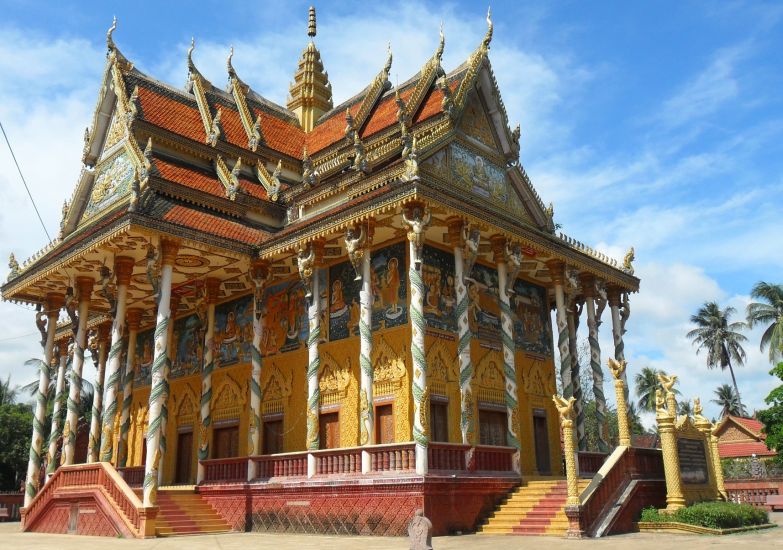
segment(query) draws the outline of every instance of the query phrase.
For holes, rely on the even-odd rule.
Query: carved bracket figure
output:
[[[421,269],[425,229],[429,225],[431,218],[430,209],[417,205],[410,209],[408,214],[404,209],[402,214],[404,223],[408,225],[410,229],[407,234],[408,241],[414,244],[414,257],[412,259],[417,270]]]
[[[75,338],[77,334],[79,321],[78,314],[78,310],[79,298],[74,291],[74,287],[70,286],[66,289],[65,304],[66,311],[71,322],[71,328],[74,338]]]
[[[37,304],[36,311],[35,320],[36,326],[41,336],[40,342],[43,349],[46,345],[47,335],[47,316],[42,310],[41,304]]]
[[[604,310],[608,302],[606,287],[605,283],[601,280],[597,279],[595,283],[596,295],[594,300],[595,302],[595,312],[596,328],[600,327],[602,323],[601,318]]]
[[[349,258],[355,271],[355,276],[354,280],[358,281],[362,279],[362,268],[361,263],[364,253],[363,246],[366,241],[366,234],[363,226],[357,227],[352,227],[347,230],[345,238],[345,243]]]
[[[116,291],[111,283],[112,276],[112,272],[107,266],[103,265],[100,269],[100,281],[99,283],[100,287],[99,294],[106,300],[109,305],[109,311],[112,318],[115,316],[116,310]]]
[[[620,322],[621,334],[625,335],[626,331],[625,326],[631,312],[630,306],[629,297],[628,293],[624,293],[620,307]]]
[[[463,284],[465,279],[470,279],[472,271],[479,253],[480,239],[480,229],[474,226],[468,226],[466,225],[463,230],[464,247],[463,256]]]
[[[268,268],[262,267],[252,269],[249,273],[249,277],[254,286],[254,314],[257,321],[261,318],[263,311],[263,294],[267,284],[271,279],[271,272]]]
[[[146,263],[146,273],[148,281],[152,287],[153,294],[156,304],[159,303],[160,297],[160,272],[159,255],[155,246],[151,242],[147,244]]]
[[[417,180],[419,176],[417,141],[414,135],[411,140],[410,146],[404,146],[402,156],[404,162],[405,170],[401,179],[402,181],[407,182]]]
[[[307,152],[307,148],[305,146],[303,153],[303,157],[302,164],[303,168],[302,179],[303,185],[306,190],[317,185],[319,178],[319,173],[314,169],[312,161]],[[281,163],[278,164],[278,169],[281,169]],[[277,180],[279,186],[279,177]],[[276,169],[275,173],[277,173]]]
[[[300,247],[297,258],[297,263],[300,277],[304,285],[307,299],[312,297],[313,280],[312,282],[315,258],[315,250],[311,242],[305,249],[305,247]]]
[[[522,248],[519,243],[510,246],[507,242],[505,251],[505,255],[509,268],[506,284],[506,291],[509,295],[514,293],[513,287],[519,273],[521,271],[523,258]]]

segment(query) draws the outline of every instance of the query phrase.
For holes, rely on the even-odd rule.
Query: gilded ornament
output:
[[[306,146],[303,151],[303,155],[302,166],[303,166],[302,181],[305,189],[309,189],[317,185],[319,177],[319,173],[314,169],[312,161],[307,152]]]
[[[414,256],[413,261],[417,270],[420,269],[422,262],[422,255],[426,228],[429,224],[431,220],[431,214],[429,208],[424,208],[417,205],[407,211],[404,209],[402,214],[403,220],[409,227],[407,234],[407,238],[414,246]]]
[[[369,444],[369,434],[367,429],[367,425],[370,420],[370,413],[366,389],[362,389],[360,393],[360,444],[363,446]]]
[[[305,287],[306,295],[307,299],[312,297],[313,279],[313,272],[315,260],[315,249],[312,244],[308,244],[307,248],[303,247],[300,248],[297,257],[297,264],[300,277]]]
[[[47,315],[44,311],[43,313],[41,304],[36,305],[36,311],[35,320],[36,326],[41,336],[40,344],[43,349],[46,345],[47,336],[47,332],[46,328],[47,324]]]
[[[623,261],[623,265],[622,270],[630,275],[634,275],[634,269],[632,263],[635,259],[635,252],[634,247],[631,247],[626,254]]]
[[[616,380],[621,380],[624,374],[627,365],[627,361],[623,359],[624,360],[617,361],[610,357],[607,360],[608,366],[613,376]]]
[[[364,253],[363,247],[366,241],[366,233],[363,225],[351,227],[346,231],[345,244],[349,259],[355,271],[355,276],[354,280],[358,281],[362,279],[362,269],[361,264]]]

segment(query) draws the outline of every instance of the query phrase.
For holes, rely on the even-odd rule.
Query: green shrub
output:
[[[765,524],[769,522],[768,514],[766,510],[754,507],[748,504],[739,504],[728,502],[702,502],[678,510],[673,514],[660,513],[656,508],[645,508],[642,512],[640,520],[644,522],[677,522],[717,529],[724,529]]]

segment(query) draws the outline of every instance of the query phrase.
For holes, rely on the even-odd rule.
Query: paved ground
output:
[[[0,550],[82,550],[98,547],[102,550],[173,550],[184,548],[191,550],[241,550],[269,548],[276,550],[297,550],[314,548],[320,550],[362,550],[369,548],[376,550],[408,549],[407,539],[401,538],[357,537],[239,533],[214,536],[189,536],[143,540],[113,539],[102,537],[81,537],[65,535],[50,535],[19,532],[19,523],[0,523]],[[581,550],[599,549],[646,550],[665,550],[671,548],[686,550],[697,548],[737,548],[763,550],[770,548],[783,548],[783,531],[779,528],[755,532],[718,537],[712,536],[656,534],[633,534],[613,536],[600,539],[572,540],[549,537],[528,537],[472,535],[434,538],[434,550],[490,550],[535,549],[558,550],[562,549]],[[779,526],[783,526],[783,513],[775,513],[770,516]]]

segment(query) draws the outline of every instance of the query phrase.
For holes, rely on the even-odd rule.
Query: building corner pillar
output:
[[[101,422],[103,406],[104,386],[105,375],[108,351],[108,344],[110,337],[110,322],[103,322],[96,328],[97,336],[97,346],[98,360],[92,410],[90,426],[88,456],[88,463],[93,463],[99,461],[101,432]]]
[[[135,356],[137,337],[143,312],[141,308],[127,308],[127,343],[126,362],[122,381],[123,389],[122,405],[120,419],[120,439],[117,446],[117,454],[116,463],[118,467],[122,468],[126,466],[128,453],[128,442],[130,427],[130,411],[131,407],[135,373]]]
[[[212,375],[214,368],[214,357],[215,347],[214,340],[215,318],[215,308],[220,292],[221,281],[216,278],[206,278],[205,286],[207,310],[206,315],[206,325],[202,374],[200,413],[200,421],[198,451],[197,484],[203,483],[205,476],[205,468],[201,461],[209,459],[210,453],[211,401],[212,395]]]
[[[267,282],[271,279],[269,262],[256,260],[251,267],[250,278],[254,286],[253,305],[253,338],[251,352],[250,406],[251,410],[251,425],[249,429],[249,456],[257,456],[262,454],[262,413],[261,409],[262,397],[261,379],[262,375],[262,360],[261,345],[264,326],[264,293]],[[251,459],[248,464],[247,479],[251,481],[257,477],[256,462]]]
[[[58,356],[59,356],[55,395],[53,407],[52,420],[52,424],[48,443],[47,464],[46,477],[47,481],[55,472],[58,464],[57,457],[58,441],[62,435],[62,415],[64,411],[66,397],[64,392],[65,386],[66,371],[69,354],[69,339],[64,339],[59,342],[58,347]]]

